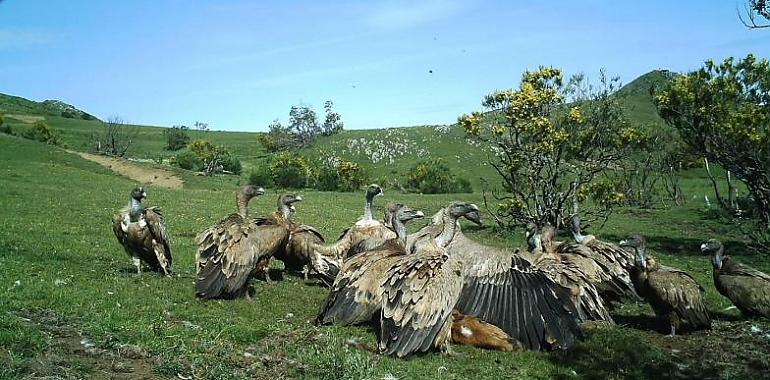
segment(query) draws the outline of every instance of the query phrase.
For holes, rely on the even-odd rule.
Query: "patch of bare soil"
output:
[[[12,118],[21,121],[25,123],[32,124],[38,121],[44,121],[46,117],[42,116],[23,115],[17,114],[6,114],[5,117],[10,118]]]
[[[46,350],[30,361],[25,378],[41,379],[45,378],[68,379],[80,379],[85,378],[131,380],[156,379],[160,377],[152,371],[158,364],[141,347],[130,345],[122,345],[114,350],[107,350],[98,348],[91,342],[90,338],[84,335],[74,327],[65,323],[53,312],[49,310],[40,310],[26,313],[19,317],[27,322],[35,325],[49,335],[49,344]]]
[[[100,164],[115,172],[130,178],[140,183],[145,184],[177,189],[183,188],[183,181],[172,172],[167,170],[142,166],[133,163],[124,159],[98,155],[74,151],[68,151],[68,152],[77,154],[83,158]]]

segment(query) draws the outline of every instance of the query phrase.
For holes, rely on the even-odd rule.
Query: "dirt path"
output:
[[[133,163],[124,159],[110,157],[68,150],[71,153],[77,154],[83,158],[100,164],[113,171],[128,177],[140,183],[145,184],[177,189],[183,188],[183,181],[172,172],[167,170],[142,166]]]

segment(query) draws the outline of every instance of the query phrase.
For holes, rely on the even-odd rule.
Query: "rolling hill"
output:
[[[419,161],[427,159],[441,159],[458,175],[468,179],[478,191],[484,186],[484,178],[492,178],[497,174],[486,162],[491,152],[466,139],[463,131],[455,125],[445,126],[439,125],[363,130],[347,130],[335,135],[321,138],[310,148],[301,153],[322,160],[338,158],[357,162],[368,170],[374,179],[379,180],[402,175]],[[60,134],[62,140],[69,148],[84,151],[91,151],[91,137],[101,126],[101,122],[86,113],[59,101],[49,101],[37,102],[14,96],[0,94],[0,112],[6,112],[6,123],[16,130],[22,130],[38,120],[44,120]],[[650,92],[651,87],[664,85],[671,73],[661,70],[656,70],[639,77],[621,88],[617,93],[633,121],[642,124],[664,124],[656,112]],[[242,160],[245,175],[265,161],[267,153],[256,138],[256,133],[213,131],[202,133],[191,131],[192,139],[205,138],[219,145],[223,145]],[[140,130],[135,143],[128,151],[128,157],[160,161],[177,153],[165,150],[164,128],[153,126],[134,126]],[[458,114],[468,112],[473,110],[458,110]]]

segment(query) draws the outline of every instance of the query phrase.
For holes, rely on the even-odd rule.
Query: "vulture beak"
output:
[[[265,194],[265,189],[261,187],[257,188],[256,191],[257,195],[261,195]]]
[[[298,194],[295,198],[295,201],[301,201],[304,199],[299,195]]]
[[[482,225],[482,224],[478,210],[477,208],[475,211],[470,212],[465,215],[466,218],[472,222],[480,226]]]
[[[624,247],[628,246],[628,241],[624,239],[619,242],[619,246]]]
[[[417,218],[421,218],[425,216],[423,212],[419,210],[418,209],[415,213],[415,217]]]
[[[708,251],[708,247],[707,247],[706,243],[702,243],[700,247],[701,252],[706,252]]]

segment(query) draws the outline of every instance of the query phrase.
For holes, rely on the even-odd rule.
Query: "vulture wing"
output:
[[[312,226],[306,225],[300,225],[292,228],[289,234],[285,249],[276,251],[276,258],[283,261],[287,268],[295,270],[302,270],[304,266],[312,263],[311,257],[314,251],[315,245],[324,243],[324,239],[320,232]]]
[[[682,325],[687,325],[695,327],[706,326],[710,326],[711,320],[704,303],[704,290],[690,275],[683,271],[675,268],[661,266],[660,270],[648,272],[648,283],[651,296],[658,299],[668,307],[672,309],[682,321]]]
[[[128,254],[131,255],[128,249],[127,238],[127,234],[123,230],[121,226],[124,219],[125,215],[121,214],[117,214],[113,216],[113,231],[117,239],[121,244]]]
[[[584,244],[568,243],[562,243],[555,249],[562,255],[570,255],[579,256],[576,260],[584,263],[581,267],[595,285],[597,289],[607,302],[619,302],[622,298],[640,299],[635,290],[629,271],[633,264],[633,254],[614,245],[600,241],[596,239],[592,239]]]
[[[401,256],[400,260],[386,273],[385,292],[381,314],[381,328],[379,344],[380,351],[386,354],[401,357],[417,352],[424,352],[435,346],[448,351],[451,337],[452,310],[462,289],[463,281],[460,262],[447,258],[444,250],[434,245],[417,254]]]
[[[197,267],[196,293],[200,298],[217,298],[237,296],[244,288],[253,271],[255,270],[260,251],[257,241],[258,227],[238,214],[231,214],[219,224],[204,231],[198,236]]]
[[[580,320],[583,321],[592,320],[613,322],[612,318],[609,313],[591,278],[582,267],[588,264],[596,265],[590,261],[587,263],[576,260],[574,256],[566,255],[558,259],[551,256],[543,256],[536,261],[535,267],[541,270],[552,280],[570,290],[570,294],[577,309]]]
[[[730,260],[726,258],[722,268],[716,280],[717,289],[728,298],[743,312],[748,315],[760,315],[770,319],[770,276],[746,265]]]
[[[167,274],[171,272],[172,268],[172,260],[171,240],[164,223],[163,216],[160,209],[156,207],[152,207],[144,210],[144,215],[149,231],[152,236],[152,246],[158,263],[163,271]]]
[[[484,250],[485,247],[468,239],[461,233],[456,233],[454,239],[448,247],[451,255],[462,260],[465,278],[463,290],[456,307],[463,314],[474,316],[497,326],[530,349],[565,348],[571,345],[580,332],[577,322],[578,313],[567,289],[553,282],[541,271],[537,270],[525,259],[513,252],[493,251]]]
[[[330,292],[316,320],[320,324],[340,324],[344,325],[367,322],[380,310],[384,291],[383,287],[388,269],[404,255],[403,249],[383,250],[369,251],[345,261],[335,279]]]

